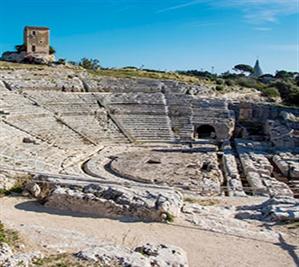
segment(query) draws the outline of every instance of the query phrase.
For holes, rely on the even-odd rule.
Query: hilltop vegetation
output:
[[[261,92],[263,96],[268,98],[268,100],[273,101],[287,105],[299,106],[299,76],[297,72],[277,71],[275,75],[266,74],[258,78],[255,78],[245,75],[247,69],[247,65],[237,65],[240,73],[239,74],[227,72],[219,75],[211,73],[207,71],[190,70],[184,71],[166,71],[147,69],[140,69],[135,67],[113,68],[101,68],[98,60],[89,59],[83,58],[79,63],[71,62],[66,63],[65,60],[60,60],[51,66],[62,66],[67,68],[71,68],[78,72],[85,71],[94,76],[106,76],[118,78],[145,78],[165,80],[172,80],[204,86],[214,91],[218,94],[222,94],[232,92],[241,92],[247,89],[257,90]],[[50,67],[45,65],[23,64],[11,63],[0,61],[0,69],[22,69],[26,68],[31,69],[45,69]],[[247,73],[250,73],[249,68]]]

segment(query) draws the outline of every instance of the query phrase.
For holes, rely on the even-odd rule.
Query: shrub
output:
[[[165,221],[169,223],[175,222],[174,221],[175,217],[171,214],[167,212],[165,214],[166,216]]]
[[[217,76],[216,74],[213,74],[207,71],[190,70],[186,70],[188,71],[177,71],[178,75],[179,74],[190,76],[193,76],[201,78],[206,78],[210,80],[216,80]]]
[[[274,97],[272,98],[280,97],[280,94],[277,88],[273,87],[268,87],[270,88],[265,88],[261,90],[263,95],[269,97]]]
[[[76,66],[78,66],[78,63],[74,61],[68,61],[68,64]]]
[[[281,95],[283,99],[287,98],[293,85],[292,84],[291,82],[283,81],[279,80],[281,81],[277,81],[272,84],[272,88],[273,87],[277,88]]]
[[[290,72],[283,70],[279,71],[277,71],[275,77],[275,78],[280,79],[290,79],[294,78],[295,74],[294,72]]]
[[[133,66],[127,66],[122,69],[127,69],[138,70],[138,68]]]
[[[49,54],[52,55],[56,53],[56,51],[51,45],[49,48]]]
[[[299,106],[299,87],[295,87],[295,86],[291,88],[290,93],[287,99],[285,100],[289,103],[294,105]]]
[[[223,91],[224,90],[224,86],[220,85],[217,85],[215,89],[217,90],[215,91]]]
[[[227,86],[234,86],[235,85],[234,81],[229,79],[230,80],[226,80],[225,83]]]
[[[79,64],[82,67],[88,70],[96,70],[100,69],[100,67],[99,60],[95,59],[82,58]]]
[[[223,85],[224,84],[224,80],[219,78],[216,80],[216,84],[219,85]]]
[[[15,48],[18,54],[19,53],[26,51],[26,47],[25,44],[21,44],[23,45],[16,45]]]
[[[262,89],[264,88],[264,85],[256,80],[256,79],[244,77],[242,77],[236,80],[236,81],[240,86],[249,88]]]
[[[59,59],[58,59],[57,63],[60,64],[65,65],[66,63],[66,59],[61,58]]]

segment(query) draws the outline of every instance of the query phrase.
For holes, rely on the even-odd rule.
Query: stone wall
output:
[[[26,46],[26,52],[29,53],[35,53],[40,54],[49,55],[49,42],[50,44],[49,37],[49,29],[44,27],[25,27],[24,32],[24,43]]]

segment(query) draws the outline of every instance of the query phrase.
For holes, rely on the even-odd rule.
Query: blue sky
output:
[[[22,32],[25,25],[47,26],[51,28],[51,44],[57,49],[57,57],[72,60],[78,60],[83,57],[98,58],[104,67],[143,66],[163,70],[204,69],[210,71],[213,66],[218,73],[230,70],[237,63],[253,64],[258,56],[264,72],[274,72],[279,69],[285,69],[291,71],[298,71],[298,0],[13,0],[0,0],[0,51],[12,50],[15,44],[22,44]]]

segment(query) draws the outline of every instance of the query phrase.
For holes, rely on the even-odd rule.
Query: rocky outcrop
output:
[[[287,184],[279,181],[273,176],[273,167],[270,161],[266,156],[269,155],[267,144],[260,142],[253,142],[249,140],[236,139],[236,145],[244,173],[252,189],[252,193],[255,195],[267,196],[276,197],[293,197],[293,193],[290,189]]]
[[[292,153],[288,152],[281,152],[273,157],[273,160],[276,165],[280,170],[284,176],[288,177],[290,180],[291,178],[298,179],[299,177],[299,154]]]
[[[2,54],[1,60],[10,62],[23,63],[42,64],[48,64],[56,60],[54,55],[42,54],[33,53],[21,52],[20,53],[16,52],[6,52]]]
[[[186,254],[182,249],[172,246],[147,244],[142,246],[134,248],[133,250],[130,250],[123,248],[109,245],[105,246],[101,246],[88,249],[75,254],[76,257],[82,260],[99,263],[104,266],[116,266],[125,267],[129,266],[134,267],[149,267],[153,266],[160,267],[189,267],[188,262]]]
[[[299,221],[299,201],[294,198],[288,197],[274,197],[276,198],[271,198],[259,205],[253,206],[247,206],[241,207],[236,215],[237,218],[244,219],[254,219],[279,222],[284,221],[288,222],[293,221]]]
[[[14,253],[9,245],[5,243],[0,243],[0,266],[3,267],[19,267],[17,266],[27,267],[31,266],[32,261],[36,259],[42,258],[43,256],[40,252],[34,253]]]
[[[186,221],[199,228],[202,230],[225,234],[226,235],[232,235],[240,237],[273,242],[276,242],[278,237],[277,233],[269,229],[262,229],[254,224],[249,222],[238,217],[239,213],[234,206],[203,206],[199,204],[195,203],[186,203],[182,209],[182,216],[184,216]],[[257,211],[255,206],[248,206],[253,208],[251,209],[252,214],[256,215]],[[255,217],[252,219],[260,220],[260,217]]]
[[[15,184],[16,180],[12,178],[9,178],[5,175],[0,173],[0,190],[10,190]]]
[[[170,221],[179,215],[183,202],[183,198],[180,193],[170,189],[168,190],[151,189],[135,187],[136,188],[128,188],[120,186],[107,186],[96,184],[91,184],[83,186],[73,184],[63,185],[56,184],[49,187],[49,183],[40,183],[32,184],[26,186],[27,191],[32,195],[40,199],[48,207],[69,211],[83,213],[96,216],[112,218],[131,217],[137,220],[150,221]]]
[[[270,219],[274,221],[299,221],[299,201],[293,198],[289,198],[286,197],[282,198],[272,198],[265,202],[260,206],[260,210],[263,216]]]
[[[54,79],[54,78],[45,77],[40,79],[33,78],[35,79],[7,79],[6,82],[9,87],[13,90],[24,90],[28,89],[33,90],[53,90],[69,92],[80,92],[84,91],[83,85],[81,80],[80,79],[76,77],[68,78]]]
[[[13,254],[12,250],[8,244],[4,243],[0,243],[0,264],[2,264],[11,257],[13,256]]]

